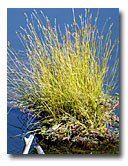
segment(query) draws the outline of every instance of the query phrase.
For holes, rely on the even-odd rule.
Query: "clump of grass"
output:
[[[119,130],[112,127],[118,125],[119,119],[113,111],[119,104],[119,96],[111,96],[112,92],[116,86],[117,82],[114,80],[118,76],[117,72],[118,66],[118,48],[117,46],[117,52],[113,54],[113,50],[116,49],[118,42],[111,43],[111,33],[112,23],[109,28],[107,35],[104,36],[104,26],[103,31],[99,34],[96,25],[98,17],[98,13],[96,17],[93,26],[91,22],[92,15],[89,10],[85,10],[85,17],[80,16],[81,24],[79,28],[75,20],[74,9],[73,12],[73,24],[65,26],[65,34],[61,33],[60,28],[56,28],[56,18],[54,27],[51,26],[49,19],[42,14],[46,21],[46,26],[42,22],[35,9],[31,16],[31,21],[25,13],[27,24],[27,29],[21,27],[21,31],[17,33],[25,48],[24,54],[26,57],[25,63],[20,54],[15,52],[12,48],[8,47],[8,56],[10,60],[8,63],[8,84],[9,90],[8,99],[21,109],[31,112],[39,119],[38,123],[39,123],[38,127],[33,131],[33,129],[37,124],[37,122],[33,123],[33,127],[30,132],[41,135],[41,144],[46,147],[49,141],[54,145],[61,141],[68,143],[70,149],[74,142],[80,146],[84,147],[84,153],[88,153],[88,148],[92,151],[97,149],[101,152],[100,148],[103,144],[104,148],[109,142],[109,147],[113,146],[119,142]],[[112,56],[114,56],[115,62],[111,70],[109,64]],[[37,27],[35,28],[33,20],[37,21]],[[49,153],[52,151],[49,148]],[[67,150],[66,153],[72,150]]]

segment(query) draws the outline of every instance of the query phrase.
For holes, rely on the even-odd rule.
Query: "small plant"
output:
[[[43,24],[35,9],[31,16],[32,20],[29,19],[26,14],[27,29],[21,27],[21,31],[17,33],[25,48],[24,53],[26,60],[22,60],[22,55],[16,52],[10,47],[8,47],[8,86],[9,90],[8,99],[23,112],[28,113],[37,118],[39,121],[33,121],[30,131],[29,131],[40,137],[40,143],[44,148],[44,152],[46,148],[48,153],[118,153],[119,149],[119,118],[113,110],[116,110],[119,105],[119,95],[112,96],[112,92],[116,87],[118,75],[118,41],[111,43],[111,33],[112,23],[109,28],[107,35],[104,36],[104,26],[100,35],[96,25],[98,17],[98,12],[93,26],[91,22],[92,15],[89,10],[85,10],[85,17],[80,16],[81,26],[78,26],[75,20],[75,14],[73,8],[73,24],[65,26],[65,34],[61,33],[60,28],[56,28],[56,18],[54,27],[52,27],[48,18],[41,12],[46,21],[46,25]],[[110,68],[110,61],[114,55],[115,62],[112,68]],[[117,48],[116,55],[112,51]],[[37,26],[35,29],[35,21],[37,22]]]

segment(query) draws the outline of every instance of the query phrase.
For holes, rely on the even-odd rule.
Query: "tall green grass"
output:
[[[60,29],[56,24],[56,18],[55,21],[54,27],[52,27],[48,18],[41,12],[42,16],[46,21],[44,25],[36,10],[31,15],[31,19],[29,19],[25,13],[27,24],[27,29],[20,27],[22,29],[17,34],[21,41],[25,49],[24,54],[27,60],[22,60],[22,56],[12,48],[8,46],[8,88],[9,90],[8,99],[21,109],[28,110],[36,116],[40,117],[39,120],[39,127],[34,131],[42,135],[52,135],[54,139],[60,138],[65,140],[69,136],[75,135],[76,128],[80,127],[76,135],[82,137],[93,133],[97,133],[97,135],[106,136],[108,135],[106,124],[112,124],[113,118],[113,111],[119,103],[119,98],[111,96],[112,92],[118,83],[116,77],[118,77],[118,41],[112,43],[111,38],[112,30],[112,23],[108,29],[108,33],[104,36],[105,25],[101,33],[99,33],[97,27],[98,11],[93,25],[92,22],[92,15],[90,11],[85,9],[85,16],[80,16],[81,25],[80,26],[76,23],[74,9],[73,10],[73,23],[71,26],[67,25],[65,27],[65,34],[62,34]],[[110,61],[113,57],[115,61],[111,70],[110,68]],[[37,27],[34,26],[36,20]],[[114,138],[114,130],[112,134]],[[104,23],[107,24],[108,20]],[[117,50],[115,55],[115,50]]]

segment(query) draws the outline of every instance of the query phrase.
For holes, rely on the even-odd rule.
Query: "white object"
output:
[[[37,145],[33,147],[37,148],[36,149],[38,154],[45,154],[43,150],[40,145]]]
[[[34,135],[30,135],[28,138],[24,137],[25,144],[25,148],[24,149],[23,154],[28,154],[30,147],[34,138]]]

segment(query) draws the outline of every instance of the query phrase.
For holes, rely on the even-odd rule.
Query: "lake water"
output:
[[[24,138],[23,140],[24,134],[28,131],[27,128],[27,122],[28,116],[25,114],[21,112],[20,111],[18,108],[12,108],[12,105],[11,107],[9,103],[7,109],[8,113],[7,118],[7,153],[10,154],[22,154],[24,149]],[[33,143],[30,149],[29,153],[32,153],[33,148],[34,144]],[[24,137],[29,137],[30,134],[28,134]],[[36,137],[35,140],[37,141]]]
[[[10,154],[21,154],[23,150],[24,144],[23,138],[21,137],[15,137],[15,136],[23,133],[22,127],[23,127],[21,123],[20,124],[20,120],[21,112],[16,108],[12,108],[11,110],[11,106],[8,106],[7,109],[8,113],[9,112],[7,116],[7,138],[8,136],[7,141],[7,153]]]
[[[15,136],[23,133],[26,132],[25,124],[24,124],[22,120],[26,118],[24,114],[20,112],[17,108],[12,108],[11,110],[11,106],[12,105],[8,104],[7,111],[8,111],[7,118],[7,137],[8,135],[7,142],[7,153],[12,154],[21,154],[23,151],[24,146],[23,135],[16,137]],[[19,29],[19,25],[20,26],[26,27],[26,20],[25,22],[24,12],[25,12],[29,15],[34,10],[32,9],[17,9],[9,8],[7,11],[7,34],[8,40],[11,44],[11,45],[16,51],[18,50],[22,50],[23,48],[15,32]],[[54,25],[54,18],[56,18],[57,22],[60,26],[62,33],[64,33],[64,25],[67,24],[72,24],[73,20],[72,13],[72,9],[36,9],[36,11],[38,11],[42,10],[46,16],[50,19],[51,24]],[[112,40],[113,42],[115,38],[119,39],[119,9],[100,9],[99,14],[98,23],[97,21],[98,30],[101,31],[104,24],[107,18],[111,17],[111,21],[115,24],[114,25],[112,29]],[[84,17],[84,9],[75,9],[76,21],[79,25],[80,23],[79,16],[81,13]],[[98,9],[92,9],[91,11],[94,16],[96,16],[97,10]],[[119,84],[118,86],[118,92],[119,90]],[[117,112],[119,115],[119,110]]]

